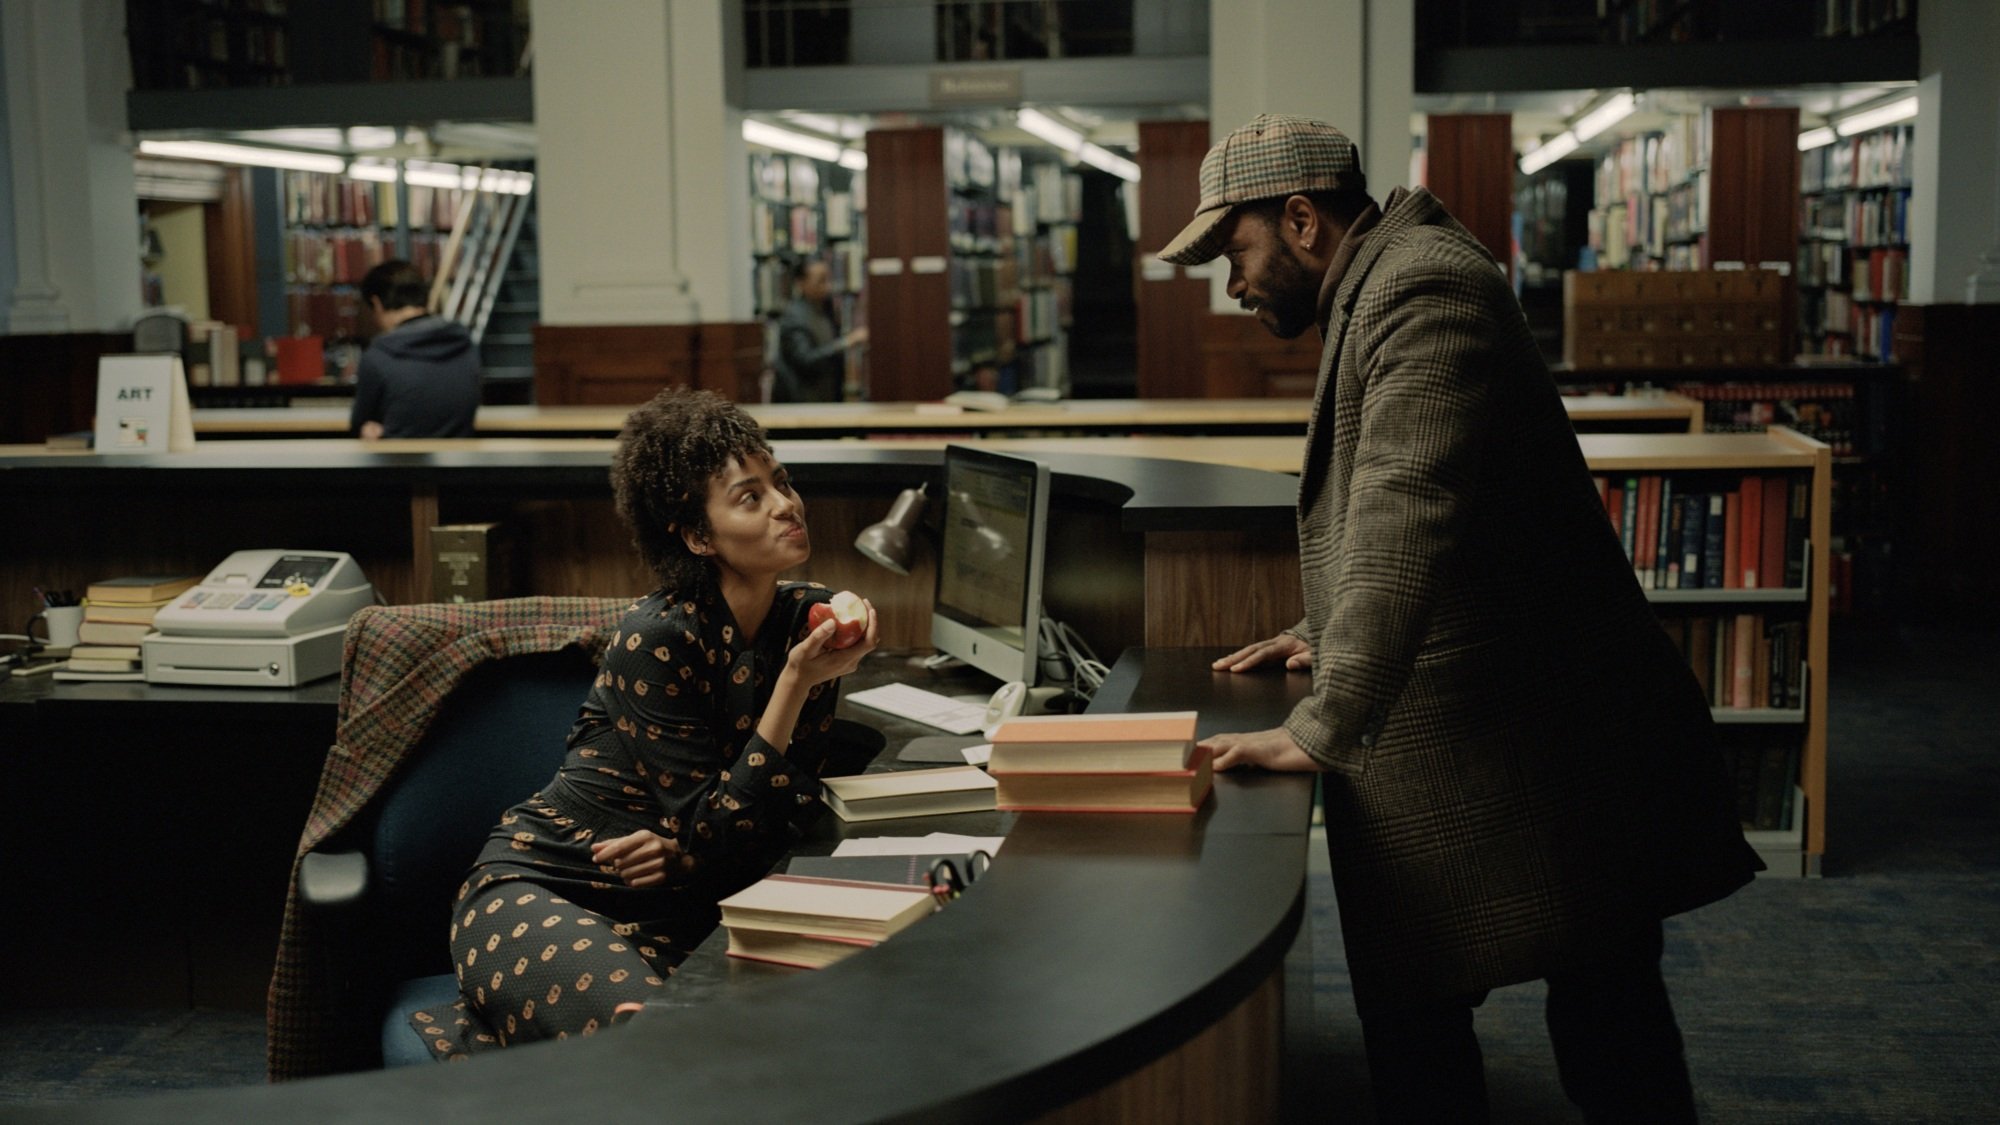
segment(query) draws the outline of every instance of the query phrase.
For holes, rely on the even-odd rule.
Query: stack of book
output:
[[[112,679],[135,680],[142,678],[141,641],[152,629],[152,621],[157,610],[200,582],[200,575],[147,575],[108,579],[91,584],[86,590],[84,619],[79,627],[79,639],[64,667],[56,672],[58,679]]]
[[[807,968],[820,968],[884,941],[936,910],[938,899],[928,887],[779,874],[771,875],[720,901],[721,921],[727,932],[729,956]]]
[[[1205,802],[1212,781],[1210,757],[1196,746],[1196,712],[1188,711],[1100,715],[1033,716],[1006,720],[993,733],[988,769],[997,786],[996,802],[999,809],[1189,813]]]
[[[976,766],[966,765],[877,772],[821,779],[824,802],[844,820],[855,821],[988,810],[995,809],[995,782]]]

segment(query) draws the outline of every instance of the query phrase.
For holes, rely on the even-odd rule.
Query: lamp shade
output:
[[[854,544],[857,551],[878,564],[899,574],[907,575],[914,545],[912,534],[922,515],[927,501],[925,486],[901,491],[885,519],[866,528],[857,536]]]

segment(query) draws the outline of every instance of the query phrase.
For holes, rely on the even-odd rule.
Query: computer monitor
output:
[[[1028,457],[950,445],[944,454],[940,550],[931,631],[933,647],[1005,682],[1037,683],[1042,589],[1050,476],[1047,465]]]

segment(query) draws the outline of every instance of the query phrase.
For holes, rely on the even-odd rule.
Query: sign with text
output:
[[[929,100],[931,105],[1017,105],[1022,99],[1022,73],[1019,67],[932,70],[929,75]]]
[[[152,354],[148,355],[109,355],[100,357],[96,397],[95,450],[99,454],[183,452],[194,450],[191,407],[180,356]]]

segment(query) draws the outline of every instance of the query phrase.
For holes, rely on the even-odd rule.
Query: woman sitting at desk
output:
[[[879,640],[872,605],[864,639],[847,649],[827,649],[834,624],[808,628],[808,609],[830,595],[821,587],[776,579],[811,555],[803,504],[754,420],[714,393],[670,389],[630,414],[610,473],[617,509],[660,588],[631,606],[610,644],[570,736],[565,762],[549,785],[503,814],[458,896],[450,938],[462,999],[450,1012],[414,1012],[411,1022],[441,1060],[520,1042],[591,1034],[642,1003],[718,921],[717,900],[765,875],[788,847],[795,827],[816,813],[840,677],[853,670]]]

